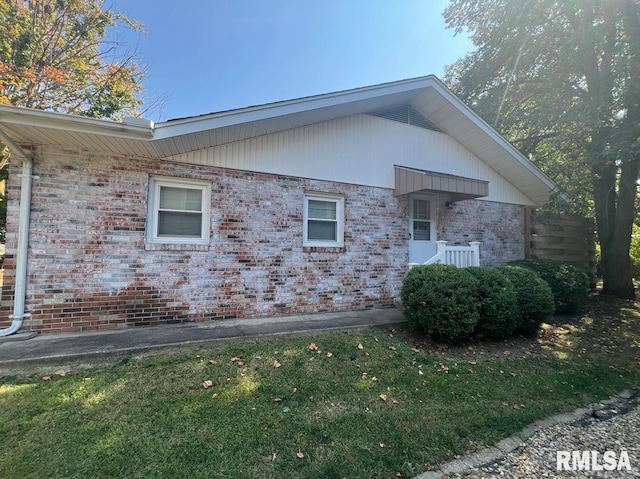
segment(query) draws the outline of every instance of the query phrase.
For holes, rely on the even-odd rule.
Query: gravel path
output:
[[[561,414],[542,420],[484,450],[461,457],[440,466],[438,470],[425,472],[413,479],[485,479],[494,478],[517,479],[563,478],[640,478],[640,393],[624,392],[615,397],[569,413]],[[566,458],[559,466],[567,465],[559,470],[558,451]]]
[[[640,478],[640,393],[626,398],[619,398],[594,408],[581,419],[565,424],[557,424],[538,430],[527,440],[501,459],[467,471],[455,476],[467,479],[508,478],[526,479],[551,478]],[[621,470],[606,470],[598,471],[588,470],[572,471],[557,470],[557,451],[598,451],[597,464],[606,465],[603,455],[607,450],[615,453],[615,464],[622,466]],[[630,466],[630,471],[625,466],[623,451],[627,453]],[[572,456],[567,462],[572,465]]]

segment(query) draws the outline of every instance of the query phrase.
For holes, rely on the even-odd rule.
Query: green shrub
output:
[[[546,281],[550,286],[554,296],[556,313],[573,313],[578,311],[581,306],[585,303],[588,292],[588,279],[587,275],[572,265],[549,259],[527,259],[510,262],[510,265],[521,266],[536,271],[544,281]]]
[[[535,271],[523,267],[507,265],[500,268],[503,273],[511,282],[515,290],[517,301],[517,308],[516,331],[528,335],[533,335],[537,333],[542,322],[554,313],[555,309],[554,297],[550,287]]]
[[[512,335],[517,325],[518,315],[517,296],[515,288],[511,282],[499,268],[480,267],[469,267],[465,269],[478,280],[477,300],[480,318],[474,333],[481,339],[499,339],[508,337]]]
[[[404,312],[410,326],[417,329],[421,329],[436,339],[452,342],[464,340],[472,334],[479,319],[477,304],[477,296],[478,282],[469,272],[451,265],[434,264],[414,267],[409,272],[403,282],[401,293]]]

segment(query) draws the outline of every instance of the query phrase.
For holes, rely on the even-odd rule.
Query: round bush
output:
[[[575,267],[571,265],[548,259],[527,259],[510,262],[509,265],[521,266],[536,271],[544,281],[548,283],[551,288],[554,297],[556,313],[572,313],[577,312],[587,299],[588,289],[588,279],[587,275]]]
[[[481,339],[502,339],[512,335],[518,323],[518,313],[517,296],[515,288],[511,282],[499,268],[481,267],[469,267],[465,269],[478,280],[477,300],[480,318],[474,333]]]
[[[423,330],[436,339],[451,342],[461,341],[467,338],[472,334],[479,319],[476,296],[478,285],[477,281],[469,272],[451,265],[434,264],[414,267],[409,272],[403,282],[401,293],[404,313],[411,327]]]
[[[528,335],[533,335],[537,333],[542,322],[554,313],[555,309],[553,294],[549,285],[533,270],[517,266],[508,265],[500,268],[503,274],[511,281],[516,293],[517,302],[516,331]]]

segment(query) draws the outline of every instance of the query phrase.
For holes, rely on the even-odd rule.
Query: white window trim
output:
[[[207,181],[197,180],[185,178],[150,176],[149,185],[147,226],[147,243],[154,244],[174,244],[197,245],[205,245],[209,243],[210,237],[211,197],[211,183]],[[157,236],[158,224],[158,216],[160,201],[160,190],[161,186],[170,187],[196,189],[202,191],[202,213],[201,236],[198,238],[162,236]]]
[[[305,193],[304,198],[303,223],[303,246],[308,247],[344,247],[344,197],[336,194],[314,193]],[[329,201],[336,203],[336,220],[337,226],[336,231],[337,241],[308,240],[308,208],[310,200]]]

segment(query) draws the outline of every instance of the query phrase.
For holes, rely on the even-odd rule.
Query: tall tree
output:
[[[143,104],[141,97],[145,67],[137,63],[137,51],[128,48],[109,32],[110,28],[118,27],[140,32],[141,25],[104,4],[103,0],[0,0],[0,103],[99,118],[116,119],[124,115],[137,115]],[[0,191],[0,243],[4,243],[7,205],[5,193]],[[0,142],[0,181],[7,178],[8,148]],[[166,98],[158,97],[150,101],[144,111],[162,107]]]
[[[139,31],[141,25],[111,8],[105,8],[103,0],[1,0],[0,5],[0,103],[100,118],[116,118],[124,114],[135,115],[142,104],[141,96],[144,70],[136,61],[136,52],[128,49],[107,32],[110,27],[124,27]]]
[[[448,79],[456,92],[535,162],[575,192],[585,208],[592,205],[601,247],[604,281],[603,292],[622,297],[634,297],[634,291],[629,254],[640,160],[640,6],[640,0],[452,0],[444,13],[447,24],[458,32],[468,31],[477,49],[449,68]]]

